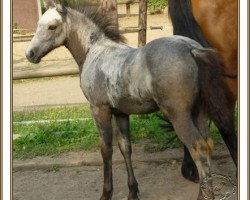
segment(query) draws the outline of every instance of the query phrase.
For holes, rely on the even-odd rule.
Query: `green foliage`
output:
[[[16,112],[14,112],[13,119],[14,122],[45,120],[53,120],[49,123],[43,124],[21,124],[13,123],[13,133],[21,136],[13,141],[13,157],[22,159],[35,157],[36,156],[60,154],[60,153],[69,151],[88,150],[96,149],[99,144],[99,135],[94,122],[91,117],[89,105],[82,105],[84,106],[67,107],[48,109]],[[151,114],[149,115],[134,115],[130,118],[132,142],[137,142],[142,139],[148,139],[166,148],[179,147],[178,142],[165,147],[164,143],[175,134],[173,133],[167,133],[159,127],[161,121],[156,114]],[[72,121],[67,120],[63,122],[57,122],[56,119],[76,119]],[[82,121],[78,118],[91,118],[88,120]]]
[[[44,3],[44,1],[42,0],[40,0],[42,13],[43,14],[46,10]]]
[[[153,14],[162,13],[165,8],[166,8],[167,4],[167,0],[148,0],[148,7],[150,14]]]
[[[99,144],[99,134],[94,122],[92,119],[89,105],[86,104],[82,106],[66,107],[37,110],[14,112],[13,119],[14,122],[18,122],[34,120],[51,120],[51,123],[43,123],[23,124],[13,123],[13,134],[18,134],[21,136],[13,141],[13,154],[14,158],[23,159],[46,155],[54,155],[69,151],[88,150],[94,150],[98,148]],[[144,140],[149,141],[144,148],[146,152],[161,151],[170,148],[175,148],[183,146],[176,136],[175,132],[167,132],[159,126],[165,123],[157,115],[157,113],[146,115],[132,115],[130,118],[130,126],[132,142],[136,143],[143,139]],[[215,145],[216,144],[221,142],[221,137],[216,128],[212,123],[211,130]],[[75,120],[57,121],[60,119],[73,119]],[[89,118],[86,120],[77,120],[80,118]]]
[[[18,125],[14,125],[14,132],[18,132],[22,136],[13,141],[13,154],[15,158],[28,158],[37,156],[57,154],[68,151],[74,150],[74,151],[82,149],[87,150],[94,149],[98,147],[98,142],[99,138],[97,130],[93,121],[79,121],[69,121],[60,123],[54,122],[47,124]]]
[[[19,27],[17,23],[14,23],[13,26],[13,34],[17,34],[24,35],[25,34],[24,30],[23,30]]]

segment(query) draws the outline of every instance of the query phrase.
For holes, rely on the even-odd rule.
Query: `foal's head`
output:
[[[45,0],[45,5],[47,9],[47,10],[43,15],[39,21],[38,24],[35,36],[33,38],[29,46],[26,51],[26,56],[29,61],[35,63],[39,63],[42,57],[44,56],[52,50],[64,44],[64,43],[66,39],[66,35],[67,27],[65,21],[66,9],[61,3],[59,0]]]
[[[62,45],[66,45],[67,48],[75,51],[76,50],[83,54],[80,56],[84,57],[83,53],[80,50],[79,43],[82,49],[84,44],[85,45],[93,44],[96,41],[100,39],[106,38],[115,42],[119,42],[123,43],[126,41],[119,31],[113,18],[108,17],[99,12],[98,8],[94,7],[90,7],[90,5],[83,3],[78,4],[74,5],[70,5],[63,3],[63,0],[44,0],[47,10],[43,15],[39,21],[36,33],[26,51],[26,56],[29,61],[35,63],[39,63],[42,57],[43,57],[52,50]],[[82,39],[80,41],[72,40],[72,38]],[[71,33],[78,34],[73,36],[69,34]],[[73,55],[74,53],[71,52],[74,57],[79,57]]]

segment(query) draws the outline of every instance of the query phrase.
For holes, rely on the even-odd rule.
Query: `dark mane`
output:
[[[76,4],[66,4],[65,6],[69,8],[73,9],[81,13],[82,13],[97,25],[101,31],[105,34],[105,36],[114,41],[117,42],[125,43],[126,41],[125,37],[122,35],[117,27],[115,22],[114,19],[103,14],[102,14],[98,8],[98,6],[94,6],[90,4],[84,3],[78,3]]]

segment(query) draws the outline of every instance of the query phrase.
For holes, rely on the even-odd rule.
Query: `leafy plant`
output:
[[[25,34],[24,30],[23,30],[19,27],[17,23],[13,23],[13,34],[17,34],[24,35]]]
[[[165,8],[166,8],[167,4],[167,0],[148,0],[148,7],[150,14],[153,14],[162,13]]]

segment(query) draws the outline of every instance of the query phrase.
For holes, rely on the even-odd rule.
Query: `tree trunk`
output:
[[[139,0],[139,21],[138,28],[139,26],[138,39],[138,47],[141,47],[145,45],[146,43],[146,35],[147,19],[147,0]]]
[[[117,4],[117,0],[100,0],[100,8],[101,12],[109,17],[114,20],[115,23],[118,30],[118,19]]]

